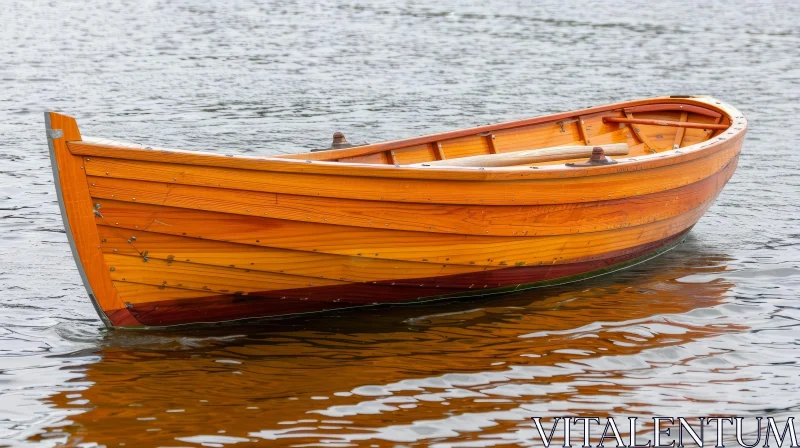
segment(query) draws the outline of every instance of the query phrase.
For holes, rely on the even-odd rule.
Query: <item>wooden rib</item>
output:
[[[713,129],[708,129],[704,128],[704,132],[705,130],[708,135],[708,139],[713,138],[716,131]],[[716,117],[714,121],[714,124],[719,124],[723,118],[722,116],[718,116],[720,117]]]
[[[578,116],[576,123],[579,135],[581,140],[584,141],[586,145],[590,145],[591,143],[587,130],[585,126],[585,121],[582,116]]]
[[[356,282],[392,279],[420,278],[467,273],[485,269],[483,267],[393,260],[378,258],[353,257],[316,252],[298,251],[202,239],[135,230],[98,226],[102,238],[101,247],[104,253],[126,255],[142,257],[146,252],[148,259],[173,260],[224,267],[230,267],[318,278],[324,278]]]
[[[618,123],[635,124],[676,127],[719,130],[725,130],[730,126],[721,124],[714,124],[687,122],[646,119],[623,118],[615,117],[606,117],[602,119],[606,122]]]
[[[446,158],[443,148],[441,143],[437,142],[435,142],[431,144],[436,160],[445,160]]]
[[[498,152],[497,147],[496,149],[495,143],[496,135],[494,134],[490,134],[486,136],[487,144],[489,149],[489,153],[492,154],[497,154]]]
[[[685,134],[686,128],[680,126],[677,130],[673,145],[673,149],[678,149],[681,145]],[[688,118],[688,112],[682,112],[680,118],[680,122],[686,122]]]
[[[387,160],[387,163],[391,165],[396,165],[397,163],[397,159],[396,159],[394,150],[390,150],[385,152]]]
[[[87,173],[94,176],[141,180],[242,190],[367,200],[403,202],[498,205],[547,204],[586,202],[615,199],[667,190],[698,181],[711,175],[727,164],[740,151],[740,140],[699,160],[647,170],[632,170],[616,175],[534,180],[521,180],[514,182],[484,182],[351,177],[332,182],[330,176],[252,171],[98,158],[84,159]]]
[[[253,292],[300,288],[318,286],[344,285],[350,283],[331,279],[313,278],[269,272],[223,267],[176,261],[168,261],[156,259],[149,259],[145,262],[142,257],[114,254],[105,254],[105,260],[110,269],[112,279],[116,282],[129,282],[159,286],[166,286],[220,294],[239,294]]]
[[[631,123],[626,123],[627,126],[630,130],[633,135],[644,145],[648,152],[653,153],[658,152],[655,146],[650,142],[645,139],[640,132],[640,130]],[[633,115],[629,112],[626,112],[626,117],[633,120]]]
[[[278,221],[269,222],[265,219],[208,212],[111,201],[101,201],[106,217],[97,223],[114,227],[229,242],[304,251],[383,259],[484,266],[572,262],[590,256],[599,256],[606,252],[656,240],[689,227],[697,221],[713,200],[713,195],[697,208],[675,217],[639,226],[586,234],[543,236],[524,238],[431,234],[390,230],[366,229],[305,223]]]
[[[623,136],[618,126],[610,125],[602,121],[604,116],[609,116],[607,112],[598,113],[578,116],[576,126],[579,136],[586,145],[597,146],[601,144],[620,143],[626,142],[618,137]],[[618,113],[620,111],[612,111]]]
[[[84,169],[81,157],[70,154],[66,144],[66,140],[81,140],[81,135],[73,118],[55,113],[49,113],[51,129],[57,129],[63,131],[63,136],[52,140],[53,148],[59,174],[62,206],[66,215],[64,219],[69,225],[67,231],[71,232],[71,237],[76,251],[75,258],[84,272],[94,294],[94,299],[103,310],[122,308],[123,304],[117,292],[114,288],[105,265],[103,255],[99,248],[99,241],[93,213],[93,205],[89,192]]]
[[[297,221],[372,228],[386,228],[434,233],[514,236],[522,237],[528,233],[551,234],[565,234],[606,230],[674,216],[698,205],[703,198],[711,194],[717,174],[700,181],[678,188],[636,197],[591,203],[544,205],[494,206],[474,205],[441,205],[350,200],[253,192],[89,176],[90,192],[95,199],[108,199],[149,204]]]

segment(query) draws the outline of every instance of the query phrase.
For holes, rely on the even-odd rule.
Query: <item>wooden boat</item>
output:
[[[678,244],[713,202],[735,170],[748,123],[738,110],[711,97],[671,96],[625,102],[536,118],[350,148],[339,134],[334,150],[268,157],[245,157],[162,149],[82,137],[73,118],[49,111],[45,116],[56,187],[67,234],[87,291],[103,321],[110,326],[167,326],[320,311],[357,306],[492,294],[578,280],[612,271],[652,258]]]

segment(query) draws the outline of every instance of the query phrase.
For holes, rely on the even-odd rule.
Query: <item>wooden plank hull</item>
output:
[[[709,98],[657,98],[364,147],[271,158],[233,157],[145,148],[82,138],[72,117],[48,113],[48,134],[64,220],[85,285],[104,322],[114,327],[179,325],[322,311],[350,307],[493,294],[577,280],[611,271],[648,259],[678,244],[711,205],[735,171],[747,123],[737,110]],[[550,161],[532,166],[488,168],[442,166],[448,158],[492,154],[574,144],[628,143],[633,155],[614,165],[571,167]],[[415,163],[438,159],[436,167],[396,166],[388,161]]]
[[[119,321],[112,313],[109,317],[120,325],[133,321],[150,326],[160,326],[216,322],[250,318],[323,311],[371,305],[392,304],[472,297],[514,292],[545,286],[572,282],[612,272],[645,261],[666,251],[682,241],[688,229],[673,236],[624,251],[599,260],[548,266],[529,266],[513,267],[447,276],[398,280],[389,280],[249,293],[245,295],[226,294],[185,300],[159,300],[133,306],[121,314]]]

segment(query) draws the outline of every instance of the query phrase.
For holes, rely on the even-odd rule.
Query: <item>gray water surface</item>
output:
[[[0,6],[0,414],[0,445],[221,446],[231,444],[327,446],[456,446],[531,445],[535,433],[529,417],[563,415],[771,415],[783,419],[799,412],[800,295],[800,145],[800,7],[793,1],[620,2],[552,1],[408,1],[322,2],[65,0],[59,2],[4,0]],[[573,285],[475,301],[341,313],[221,329],[174,332],[105,331],[85,295],[63,231],[47,152],[42,112],[53,109],[76,117],[84,135],[123,139],[150,145],[252,155],[291,153],[327,146],[332,132],[343,131],[352,143],[376,142],[546,114],[629,99],[670,94],[710,94],[739,108],[751,122],[737,173],[684,245],[660,258],[621,273]]]

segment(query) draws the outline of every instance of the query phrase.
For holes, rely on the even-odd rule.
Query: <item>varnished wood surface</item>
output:
[[[432,161],[425,164],[417,164],[413,166],[454,166],[477,167],[499,167],[519,165],[534,164],[541,162],[560,161],[590,157],[595,146],[603,149],[607,156],[621,156],[629,154],[629,149],[626,143],[592,146],[567,146],[510,152],[501,154],[494,153],[490,154],[465,157],[456,159]]]
[[[735,169],[747,122],[735,109],[707,98],[689,99],[657,98],[406,140],[299,156],[309,159],[231,157],[145,148],[111,142],[71,140],[63,147],[83,169],[69,176],[83,183],[86,203],[99,206],[96,217],[87,209],[92,224],[80,232],[92,242],[96,261],[83,265],[106,288],[103,307],[116,325],[183,323],[307,311],[393,300],[406,300],[555,279],[639,257],[672,242],[691,228],[711,205]],[[400,164],[456,164],[465,157],[510,158],[518,151],[558,146],[624,144],[632,155],[611,166],[571,168],[553,161],[518,167],[407,167]],[[623,120],[630,116],[639,123],[609,122]]]
[[[122,302],[110,279],[102,252],[99,248],[99,238],[93,215],[93,204],[88,189],[82,158],[71,154],[66,145],[67,140],[81,140],[81,134],[74,119],[57,113],[49,113],[51,130],[61,130],[63,137],[52,139],[55,160],[51,161],[59,173],[59,178],[62,203],[71,232],[75,251],[98,304],[103,309],[113,309],[122,307]]]
[[[513,266],[536,264],[536,260],[529,262],[510,262],[501,260],[490,265],[480,264],[459,265],[453,256],[443,263],[436,259],[424,261],[400,261],[389,258],[361,254],[347,256],[297,249],[277,249],[240,242],[236,244],[218,241],[213,234],[198,240],[197,235],[179,236],[100,225],[101,247],[107,255],[107,263],[116,269],[112,275],[117,284],[128,282],[157,285],[160,293],[133,291],[125,296],[128,303],[145,303],[169,294],[163,290],[169,288],[195,289],[199,291],[198,297],[216,293],[231,293],[230,287],[214,287],[210,277],[223,275],[203,271],[204,266],[217,266],[216,272],[231,272],[231,277],[241,277],[243,272],[264,271],[287,275],[294,284],[314,283],[316,279],[336,279],[349,282],[368,282],[388,279],[427,278],[458,275]],[[553,244],[556,248],[562,243],[547,241],[551,239],[527,239],[526,243],[539,252],[538,264],[557,265],[573,263],[588,259],[595,259],[629,247],[623,243],[613,247],[605,246],[599,255],[583,249],[581,241],[575,241],[584,256],[579,258],[560,258],[555,255],[569,253],[562,248],[552,251]],[[708,202],[733,172],[735,165],[731,164],[727,169],[704,183],[701,190],[694,193]],[[263,291],[273,289],[268,286],[250,287],[243,279],[234,290],[242,292]],[[164,226],[185,230],[180,224],[166,215],[150,218],[160,221]],[[643,228],[640,237],[632,241],[634,245],[648,239],[652,232]],[[281,244],[270,229],[266,231],[273,236],[265,237],[265,244]],[[586,235],[612,243],[617,237],[593,234]],[[696,210],[682,222],[694,223],[698,215]],[[144,272],[127,273],[139,266]],[[287,285],[285,280],[275,280],[279,284]],[[176,291],[176,296],[184,297],[185,293]],[[415,253],[420,253],[420,248],[410,248]],[[486,244],[483,237],[480,244]]]
[[[630,140],[629,133],[603,121],[604,117],[637,107],[658,105],[657,111],[649,113],[642,118],[675,119],[682,109],[690,106],[704,109],[706,113],[692,115],[692,122],[731,124],[722,139],[732,143],[744,135],[747,123],[743,116],[734,108],[707,97],[697,97],[692,99],[660,98],[622,103],[579,111],[520,121],[361,147],[304,154],[305,161],[274,158],[231,156],[183,151],[153,149],[132,144],[116,144],[102,141],[70,143],[70,149],[74,154],[205,166],[209,165],[260,171],[265,171],[377,177],[460,180],[516,180],[522,178],[549,178],[582,177],[648,169],[696,159],[714,151],[716,143],[706,143],[686,152],[670,154],[666,160],[660,156],[647,156],[626,160],[626,166],[593,167],[589,169],[566,169],[562,166],[546,166],[539,170],[525,170],[509,168],[495,168],[483,170],[450,168],[431,168],[426,170],[390,165],[385,153],[373,153],[374,148],[394,148],[395,159],[400,163],[414,163],[400,160],[405,151],[428,148],[423,153],[430,155],[415,159],[420,161],[437,159],[430,150],[431,142],[442,143],[444,147],[456,146],[460,141],[469,147],[487,147],[483,131],[493,130],[495,151],[500,152],[581,143],[588,137],[593,144],[618,143]],[[701,138],[692,143],[701,143],[713,135],[704,132]],[[337,160],[348,163],[315,162],[315,160]],[[720,111],[727,111],[730,119],[720,115]],[[675,108],[671,111],[664,108],[670,103]],[[451,140],[440,140],[449,135]],[[343,157],[353,151],[352,157]],[[580,127],[576,116],[580,116]]]
[[[729,130],[724,133],[730,135],[719,142],[708,142],[709,132],[693,129],[698,132],[691,151],[662,155],[635,154],[632,147],[631,154],[636,156],[618,160],[621,164],[586,168],[566,168],[561,164],[549,166],[545,163],[537,164],[539,170],[526,167],[491,167],[483,169],[471,167],[410,167],[406,165],[388,165],[382,157],[376,157],[374,162],[369,163],[301,161],[286,159],[264,158],[240,156],[226,157],[214,154],[138,148],[134,147],[128,148],[100,143],[68,142],[69,149],[73,154],[94,157],[142,162],[157,162],[179,165],[207,167],[224,167],[257,172],[305,174],[321,174],[325,176],[350,176],[391,179],[413,179],[500,181],[531,179],[551,179],[580,178],[644,170],[692,161],[713,154],[719,149],[719,145],[741,145],[744,127],[735,132]],[[624,142],[628,133],[621,129],[612,133],[619,138],[603,138],[610,143]]]
[[[242,294],[251,292],[301,288],[315,286],[345,285],[349,282],[331,279],[313,278],[289,274],[259,271],[247,269],[225,267],[179,261],[150,258],[144,262],[144,257],[114,254],[105,254],[106,264],[115,269],[111,273],[112,281],[117,282],[128,282],[159,286],[167,286],[192,290],[232,294]]]
[[[157,259],[209,265],[230,268],[280,273],[317,278],[335,279],[352,282],[369,281],[397,278],[422,278],[437,275],[449,275],[473,272],[485,268],[480,266],[392,260],[376,257],[348,256],[286,249],[180,236],[145,231],[113,228],[100,225],[100,233],[104,241],[100,244],[104,253],[134,256],[141,258]],[[137,238],[130,242],[132,236]]]
[[[741,141],[725,142],[704,157],[690,162],[678,162],[648,170],[623,170],[615,175],[534,179],[522,177],[518,180],[511,179],[501,182],[482,182],[465,180],[381,178],[354,176],[332,178],[323,174],[252,171],[208,166],[183,165],[104,158],[84,157],[87,174],[91,176],[162,182],[164,183],[252,191],[375,201],[408,202],[446,204],[468,204],[499,205],[572,203],[616,199],[668,190],[704,179],[726,165],[740,150]],[[605,166],[583,170],[605,170]]]
[[[681,147],[685,133],[687,128],[685,127],[681,127],[677,129],[673,142],[672,149],[677,149]],[[682,112],[678,121],[683,122],[687,121],[688,117],[688,112]]]
[[[285,158],[307,160],[337,160],[344,157],[351,157],[392,150],[414,145],[461,138],[467,136],[504,130],[514,131],[518,128],[546,123],[572,119],[576,117],[606,112],[619,108],[629,108],[656,103],[661,104],[673,104],[677,107],[689,105],[698,107],[715,112],[722,112],[719,102],[711,99],[705,100],[701,98],[659,98],[655,99],[634,101],[607,106],[602,106],[576,111],[492,125],[483,126],[474,128],[390,142],[381,143],[355,148],[333,151],[302,154],[293,154],[281,156]]]
[[[714,196],[710,196],[698,207],[674,217],[637,226],[599,232],[562,235],[531,235],[527,237],[436,234],[385,229],[373,229],[310,223],[292,222],[193,210],[153,206],[142,204],[102,201],[105,219],[98,218],[98,223],[119,229],[140,230],[195,238],[292,250],[381,259],[484,266],[566,262],[589,256],[601,255],[606,251],[655,240],[693,225],[711,204]]]
[[[728,125],[700,123],[695,123],[676,121],[645,119],[622,118],[614,117],[606,117],[603,121],[612,123],[635,124],[643,124],[659,126],[664,126],[682,128],[694,128],[701,129],[724,130],[728,129]]]
[[[669,111],[674,111],[678,110],[682,112],[698,114],[716,118],[721,117],[720,113],[705,107],[700,107],[696,105],[686,104],[681,104],[676,107],[676,104],[662,103],[654,103],[623,108],[626,113],[639,113],[646,112]]]
[[[322,286],[288,290],[255,292],[247,295],[236,295],[224,294],[188,300],[157,300],[131,305],[130,314],[147,325],[171,325],[195,322],[216,322],[249,317],[254,315],[271,316],[289,313],[314,312],[347,307],[387,303],[400,303],[435,297],[465,297],[486,294],[499,287],[544,282],[592,272],[598,273],[646,254],[652,254],[654,250],[668,248],[680,242],[688,229],[667,238],[609,254],[606,258],[556,266],[531,266],[511,267],[472,274],[408,280],[355,283],[343,286]]]
[[[489,206],[478,204],[452,205],[370,201],[256,192],[132,180],[89,176],[90,192],[94,198],[235,214],[294,221],[323,223],[361,227],[419,231],[433,233],[450,233],[484,235],[524,236],[528,234],[564,234],[596,231],[635,225],[676,215],[699,204],[715,186],[712,176],[688,185],[654,193],[607,201],[530,205],[526,204]]]

